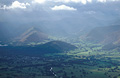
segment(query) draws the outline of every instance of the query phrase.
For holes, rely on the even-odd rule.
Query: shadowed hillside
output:
[[[64,52],[76,49],[78,47],[75,47],[75,46],[65,42],[59,41],[50,41],[52,42],[48,42],[48,43],[35,46],[4,46],[0,47],[0,54],[3,55],[31,55],[38,56],[42,54],[51,53],[55,53]]]

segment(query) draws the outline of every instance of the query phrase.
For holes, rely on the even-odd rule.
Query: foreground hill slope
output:
[[[76,49],[76,47],[75,46],[65,42],[59,41],[52,41],[44,44],[43,44],[35,46],[4,46],[0,47],[0,54],[3,55],[20,55],[18,54],[23,55],[33,55],[38,56],[42,54],[51,53],[52,53],[66,52],[67,51]]]

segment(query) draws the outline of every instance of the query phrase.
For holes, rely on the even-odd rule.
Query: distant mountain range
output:
[[[120,43],[120,33],[119,35],[120,31],[120,25],[113,25],[109,26],[105,26],[93,28],[83,39],[85,39],[87,41],[91,42],[98,43],[106,45],[108,44],[119,45]],[[35,43],[39,42],[43,42],[45,40],[49,40],[48,36],[51,34],[47,33],[43,32],[45,31],[38,29],[40,28],[35,27],[31,27],[29,28],[20,34],[16,36],[12,37],[12,36],[10,37],[6,35],[9,35],[9,33],[7,34],[8,33],[4,34],[6,33],[2,33],[6,31],[3,31],[3,28],[0,32],[1,36],[0,37],[0,43],[4,42],[5,41],[14,42],[14,41],[18,43],[26,43],[37,42]],[[78,32],[77,34],[79,34]]]

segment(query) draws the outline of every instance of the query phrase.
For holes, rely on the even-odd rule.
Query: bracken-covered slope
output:
[[[20,42],[40,42],[45,40],[48,39],[48,35],[39,30],[38,28],[33,27],[29,29],[20,36],[19,39]]]
[[[112,44],[110,43],[115,44],[119,44],[120,42],[120,25],[115,25],[111,26],[103,27],[98,27],[94,29],[86,36],[86,40],[93,42],[105,44]]]

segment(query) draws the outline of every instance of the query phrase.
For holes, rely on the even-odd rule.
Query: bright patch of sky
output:
[[[80,3],[84,4],[91,3],[94,1],[92,0],[34,0],[31,2],[35,3],[39,3],[42,4],[40,3],[51,2],[56,2],[69,3]],[[120,1],[120,0],[96,0],[96,2],[101,2],[114,1]]]
[[[106,2],[108,0],[98,0],[98,2]]]
[[[59,5],[61,6],[55,6],[52,8],[50,9],[55,10],[69,10],[74,11],[78,9],[75,9],[75,8],[64,5]]]
[[[46,0],[35,0],[31,2],[34,3],[40,3],[41,4],[46,2]]]

